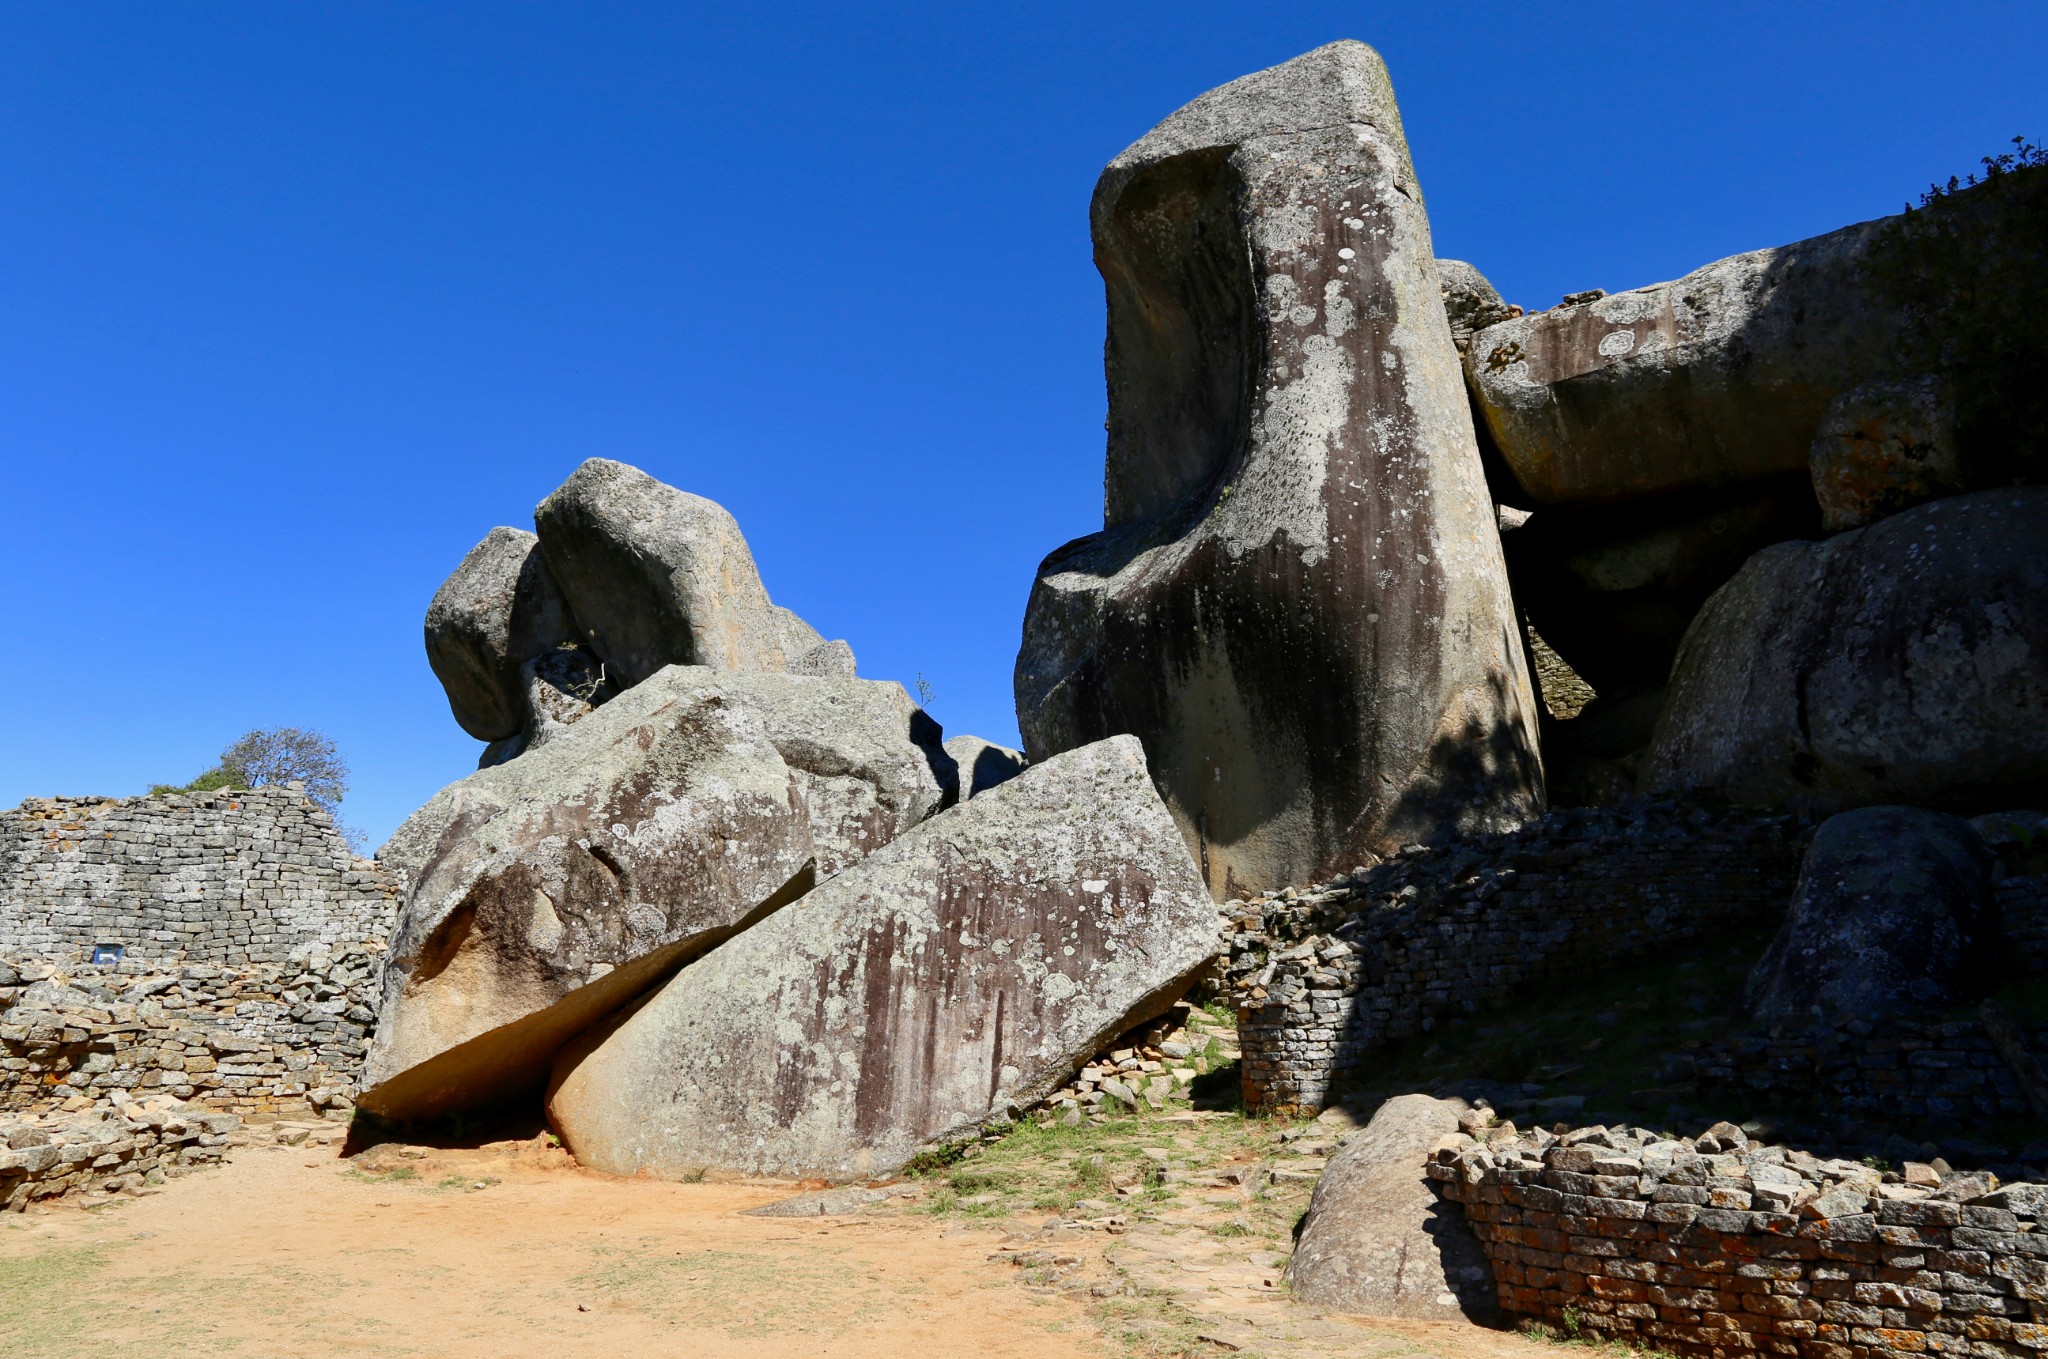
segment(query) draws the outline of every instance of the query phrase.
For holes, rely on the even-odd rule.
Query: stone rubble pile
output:
[[[0,1210],[23,1211],[33,1201],[76,1193],[133,1193],[198,1167],[221,1162],[230,1135],[241,1123],[235,1114],[203,1111],[162,1094],[134,1101],[117,1092],[105,1105],[92,1111],[0,1115]]]
[[[1079,1070],[1073,1081],[1045,1098],[1039,1122],[1072,1125],[1103,1122],[1105,1114],[1163,1109],[1189,1101],[1195,1079],[1241,1058],[1235,1025],[1182,1000],[1161,1017],[1126,1034]]]
[[[57,969],[43,961],[0,965],[0,1001],[0,1110],[49,1109],[82,1110],[112,1098],[156,1092],[248,1115],[346,1115],[353,1107],[383,957],[379,950],[304,947],[285,963],[232,967],[203,963],[124,961],[115,967]]]
[[[1687,1355],[1750,1352],[1828,1359],[1900,1354],[2024,1355],[2048,1346],[2048,1238],[2037,1226],[2048,1207],[2048,1185],[1999,1183],[1989,1172],[1957,1172],[1943,1163],[1908,1162],[1897,1170],[1752,1142],[1742,1129],[1723,1122],[1697,1137],[1671,1137],[1629,1127],[1587,1127],[1556,1134],[1491,1122],[1478,1109],[1432,1151],[1425,1174],[1464,1212],[1490,1263],[1503,1312]]]

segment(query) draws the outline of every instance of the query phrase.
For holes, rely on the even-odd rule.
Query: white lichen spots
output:
[[[1353,217],[1344,219],[1344,226],[1348,229],[1356,231],[1363,230],[1365,226],[1365,222],[1361,219]],[[1349,206],[1348,202],[1345,206]]]
[[[1381,365],[1384,370],[1390,373],[1394,371],[1398,365],[1398,358],[1392,349],[1380,351],[1379,360]]]
[[[1084,893],[1093,894],[1099,894],[1105,891],[1109,884],[1107,880],[1097,879],[1084,880],[1081,886]]]
[[[1056,1006],[1065,1003],[1077,994],[1080,988],[1074,980],[1062,973],[1054,972],[1047,974],[1040,985],[1040,994],[1045,1003]]]
[[[1350,261],[1356,257],[1356,251],[1350,247],[1343,247],[1337,252],[1340,259]]]
[[[1356,321],[1356,307],[1339,281],[1330,279],[1324,286],[1324,311],[1327,318],[1325,332],[1333,338],[1340,338],[1349,333]]]
[[[1651,314],[1656,309],[1648,294],[1638,292],[1618,294],[1594,301],[1591,311],[1600,319],[1612,325],[1622,326],[1629,325]]]
[[[1306,327],[1312,325],[1317,318],[1317,312],[1313,307],[1302,305],[1296,305],[1287,312],[1288,320],[1298,327]]]
[[[1605,357],[1616,358],[1630,353],[1636,347],[1637,337],[1632,330],[1624,329],[1613,331],[1602,337],[1597,346],[1598,352]]]

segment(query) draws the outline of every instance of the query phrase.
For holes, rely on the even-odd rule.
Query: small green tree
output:
[[[334,742],[319,731],[289,727],[252,730],[224,749],[217,765],[186,785],[155,784],[150,789],[150,794],[193,793],[303,783],[307,798],[338,819],[338,807],[348,788],[349,769]]]

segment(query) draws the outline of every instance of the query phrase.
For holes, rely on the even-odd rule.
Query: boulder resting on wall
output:
[[[585,717],[527,755],[452,784],[403,826],[379,857],[407,869],[410,882],[387,963],[378,1028],[365,1068],[362,1107],[389,1117],[424,1117],[493,1100],[540,1084],[555,1048],[681,963],[924,819],[940,802],[938,731],[897,685],[671,667]]]
[[[1643,774],[1644,792],[1704,792],[1743,804],[1834,811],[1875,803],[1989,808],[2023,804],[2048,788],[2048,513],[2048,488],[2011,488],[1937,500],[1819,543],[1787,542],[1761,551],[1710,599],[1685,635]]]
[[[1902,323],[1862,277],[1862,262],[1885,223],[1880,219],[1781,247],[1750,252],[1711,263],[1675,281],[1603,296],[1495,323],[1472,337],[1466,366],[1483,420],[1519,483],[1540,505],[1615,500],[1687,488],[1721,486],[1804,470],[1824,409],[1835,395],[1889,371]]]
[[[636,1012],[583,1036],[559,1057],[548,1112],[579,1161],[610,1173],[684,1179],[710,1167],[841,1180],[888,1174],[929,1143],[962,1134],[1050,1093],[1108,1040],[1164,1010],[1217,950],[1218,920],[1183,842],[1152,787],[1138,741],[1125,736],[1057,756],[929,821],[687,967]]]
[[[1975,956],[1990,925],[1992,851],[1968,821],[1924,808],[1864,807],[1831,817],[1814,834],[1786,920],[1748,980],[1744,999],[1756,1022],[1876,1017],[1897,1012],[1926,1016],[1966,999],[1982,985],[1983,960]]]
[[[1426,1178],[1425,1167],[1435,1142],[1459,1131],[1463,1103],[1412,1093],[1383,1102],[1366,1127],[1332,1156],[1317,1183],[1286,1273],[1293,1295],[1313,1307],[1361,1315],[1493,1322],[1499,1312],[1494,1281],[1486,1256],[1458,1208],[1439,1199]]]
[[[1344,41],[1206,93],[1110,162],[1095,190],[1090,224],[1107,295],[1109,415],[1104,532],[1061,547],[1039,567],[1014,675],[1020,726],[1031,761],[1124,732],[1142,739],[1160,790],[1218,897],[1330,876],[1371,852],[1449,832],[1505,828],[1541,810],[1534,703],[1425,216],[1387,73],[1371,48]]]
[[[519,735],[527,717],[520,666],[527,660],[576,637],[576,628],[563,598],[538,550],[535,534],[501,526],[492,530],[467,556],[436,593],[427,610],[424,629],[428,662],[443,686],[457,722],[476,739],[493,742]]]

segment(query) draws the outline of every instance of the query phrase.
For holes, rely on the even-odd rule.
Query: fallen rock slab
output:
[[[1484,422],[1522,488],[1542,505],[1617,500],[1693,487],[1721,486],[1806,470],[1811,443],[1831,398],[1889,370],[1902,322],[1861,277],[1862,262],[1885,225],[1881,219],[1806,240],[1718,260],[1672,282],[1606,295],[1494,323],[1471,338],[1466,367]]]
[[[1441,1202],[1430,1186],[1427,1169],[1433,1148],[1446,1136],[1458,1133],[1464,1103],[1414,1093],[1388,1100],[1332,1157],[1317,1182],[1286,1276],[1296,1298],[1323,1310],[1373,1316],[1472,1320],[1489,1324],[1497,1314],[1497,1298],[1491,1268],[1461,1212]]]
[[[1217,919],[1184,844],[1152,787],[1139,742],[1123,736],[1060,755],[925,823],[687,967],[631,1016],[586,1035],[559,1057],[547,1107],[554,1125],[582,1163],[610,1173],[684,1179],[710,1168],[845,1181],[890,1173],[922,1148],[1042,1099],[1109,1039],[1166,1009],[1217,949]]]
[[[1370,854],[1447,833],[1506,829],[1542,809],[1534,703],[1428,227],[1386,69],[1370,47],[1341,41],[1208,92],[1178,111],[1108,164],[1094,192],[1090,225],[1107,296],[1109,409],[1104,531],[1055,550],[1038,569],[1014,676],[1020,728],[1032,761],[1124,732],[1143,740],[1160,789],[1218,899],[1343,872]]]
[[[912,704],[900,685],[671,667],[561,730],[544,746],[450,786],[399,829],[385,855],[407,865],[411,881],[387,965],[377,1033],[365,1066],[363,1108],[388,1117],[424,1117],[497,1099],[543,1082],[554,1049],[685,961],[920,822],[941,804],[939,729]]]
[[[1708,601],[1685,635],[1643,773],[1644,792],[1701,792],[1751,806],[1788,806],[1827,812],[1874,804],[2024,806],[2048,783],[2048,488],[2012,488],[1934,501],[1820,543],[1786,542],[1758,553]]]

